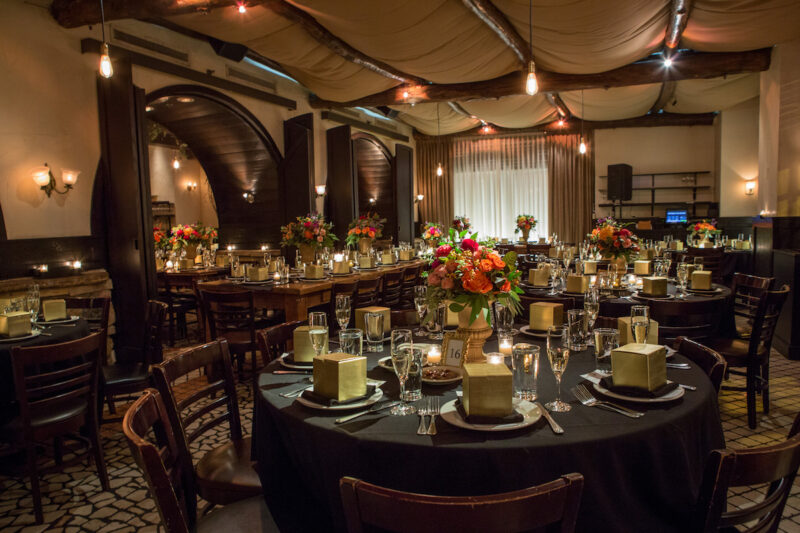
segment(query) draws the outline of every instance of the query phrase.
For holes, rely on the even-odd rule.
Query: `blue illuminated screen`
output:
[[[683,223],[687,222],[687,210],[666,210],[666,223]]]

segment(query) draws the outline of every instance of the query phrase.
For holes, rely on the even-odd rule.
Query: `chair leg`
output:
[[[115,403],[111,394],[106,394],[106,401],[109,411],[110,414],[116,414]]]
[[[758,378],[758,366],[750,366],[747,368],[746,379],[746,399],[748,426],[752,429],[756,429],[757,425],[756,414],[756,382]]]
[[[38,475],[37,464],[36,451],[34,443],[28,442],[26,445],[26,450],[28,469],[31,485],[31,489],[33,501],[35,518],[36,524],[41,524],[44,522],[40,487]]]
[[[101,440],[99,434],[99,429],[97,421],[90,421],[88,431],[89,435],[88,436],[91,442],[93,455],[95,464],[102,487],[104,491],[110,491],[110,486]]]
[[[769,413],[769,361],[767,360],[761,367],[761,389],[763,409],[764,413],[767,414]]]
[[[60,435],[54,438],[54,457],[56,465],[61,465],[63,462],[63,439]]]

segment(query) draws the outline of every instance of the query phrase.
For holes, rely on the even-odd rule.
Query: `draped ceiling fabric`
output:
[[[661,83],[606,89],[593,89],[583,91],[585,117],[581,104],[581,91],[572,91],[559,93],[562,99],[573,115],[592,121],[601,121],[632,118],[646,114],[656,101],[661,89]]]
[[[743,74],[708,80],[683,80],[676,83],[675,93],[665,107],[665,111],[679,113],[697,113],[708,112],[711,108],[718,109],[725,109],[758,96],[760,91],[760,75],[755,74]]]

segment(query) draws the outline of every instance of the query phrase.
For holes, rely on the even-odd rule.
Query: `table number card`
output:
[[[463,361],[463,355],[466,349],[467,336],[454,332],[445,332],[442,346],[443,356],[442,364],[448,366],[462,367]]]

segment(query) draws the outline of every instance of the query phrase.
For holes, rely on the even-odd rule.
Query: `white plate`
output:
[[[441,407],[440,415],[442,419],[454,426],[466,429],[479,431],[496,432],[515,430],[533,425],[540,419],[541,415],[540,408],[535,404],[525,400],[513,399],[513,406],[516,411],[523,415],[524,419],[520,422],[507,424],[471,424],[462,419],[455,405],[457,400],[452,400]]]
[[[297,397],[296,401],[302,405],[314,409],[330,411],[338,411],[358,409],[370,406],[380,401],[383,396],[383,392],[380,387],[376,387],[375,391],[372,396],[361,401],[342,405],[336,405],[330,406],[317,403],[307,399],[301,395]]]
[[[72,315],[70,318],[60,319],[48,321],[38,320],[35,323],[36,325],[41,326],[60,325],[64,324],[68,324],[79,321],[80,317]]]
[[[286,362],[285,359],[290,353],[284,353],[279,359],[279,363],[286,368],[298,370],[313,370],[313,363],[309,363],[304,365],[294,364]]]
[[[321,278],[307,278],[302,276],[297,278],[298,281],[305,282],[323,282],[329,279],[330,278],[326,275],[325,277]]]
[[[685,390],[680,386],[668,393],[660,397],[654,398],[635,397],[624,395],[610,391],[598,383],[592,383],[595,390],[609,397],[626,401],[640,403],[660,403],[673,401],[680,398],[685,394]]]
[[[529,326],[522,326],[519,331],[523,334],[532,337],[542,339],[546,339],[547,335],[547,331],[532,330]]]
[[[12,338],[0,338],[0,343],[14,343],[32,339],[41,335],[42,331],[37,329],[33,329],[30,334],[25,336]]]
[[[353,267],[353,270],[360,271],[374,271],[378,270],[378,267],[367,268]]]
[[[655,296],[639,291],[632,293],[632,298],[637,298],[645,300],[667,300],[674,299],[676,295],[669,294],[665,296]]]

